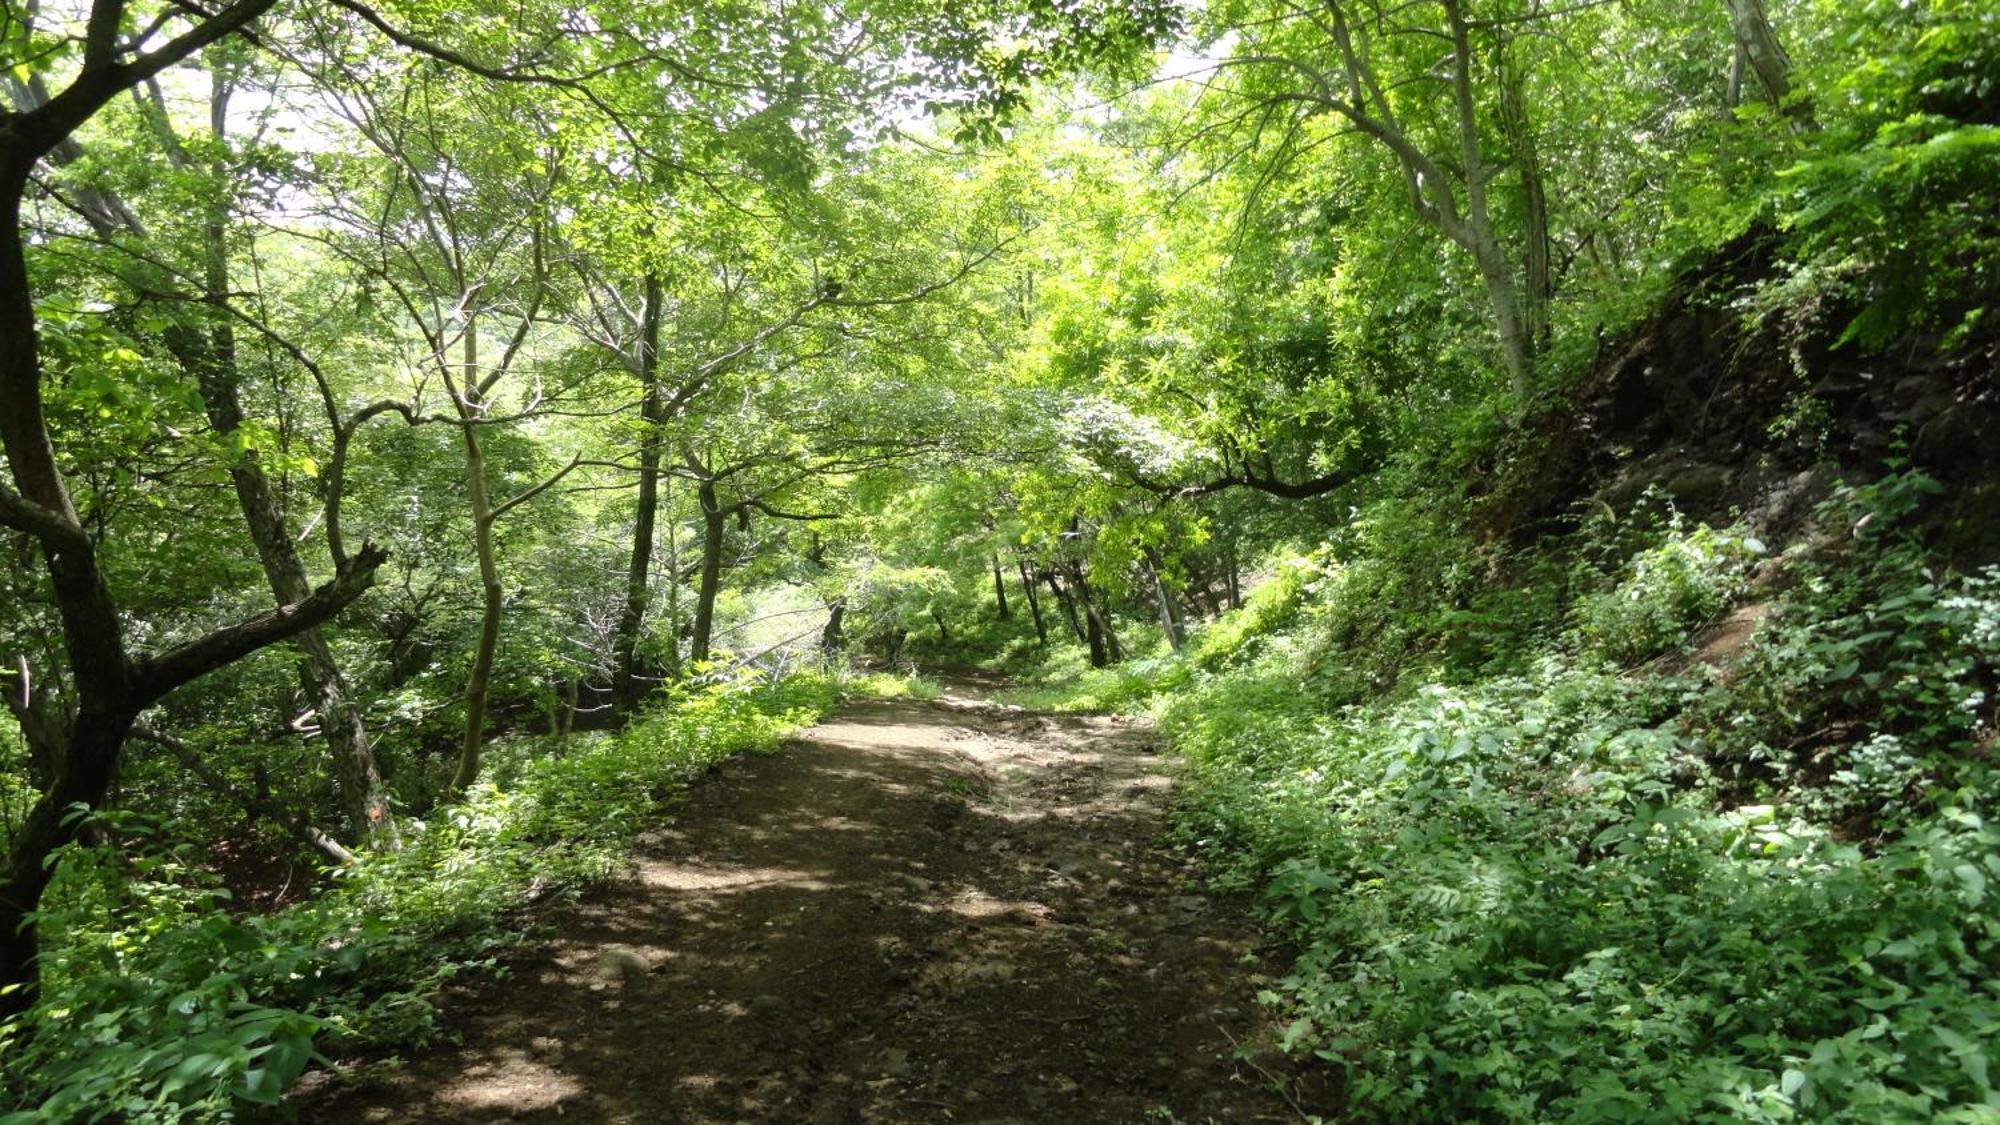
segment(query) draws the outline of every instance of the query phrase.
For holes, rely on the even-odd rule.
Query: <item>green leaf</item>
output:
[[[271,1069],[257,1068],[245,1072],[235,1090],[236,1096],[245,1101],[261,1105],[276,1105],[280,1101],[285,1083]]]
[[[1953,874],[1968,888],[1970,901],[1977,902],[1983,900],[1987,884],[1984,874],[1975,866],[1969,863],[1960,863],[1953,868]]]

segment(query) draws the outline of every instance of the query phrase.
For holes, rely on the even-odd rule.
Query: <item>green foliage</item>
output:
[[[431,998],[454,975],[489,964],[494,953],[519,937],[510,917],[533,898],[578,888],[617,869],[632,839],[700,767],[733,754],[769,749],[834,706],[834,685],[818,676],[798,676],[775,683],[747,679],[673,691],[620,733],[522,753],[506,785],[487,783],[419,829],[400,852],[371,854],[335,873],[333,888],[297,907],[265,915],[233,912],[217,881],[192,861],[192,845],[170,843],[155,822],[128,813],[103,818],[122,848],[72,846],[40,921],[51,933],[44,961],[44,999],[30,1017],[0,1030],[10,1101],[19,1112],[0,1121],[103,1120],[158,1122],[215,1120],[274,1103],[323,1045],[420,1045],[438,1035]]]
[[[1136,709],[1159,690],[1158,675],[1173,664],[1159,659],[1137,660],[1104,668],[1090,668],[1079,650],[1069,649],[1059,658],[1045,662],[1040,672],[1041,684],[1002,692],[1001,701],[1033,711],[1096,713]]]
[[[1822,516],[1845,533],[1800,579],[1797,591],[1759,634],[1759,642],[1739,665],[1729,692],[1705,702],[1704,720],[1714,727],[1717,769],[1754,794],[1789,794],[1856,836],[1901,829],[1983,778],[1981,741],[1990,732],[1999,681],[1994,666],[2000,632],[2000,572],[1942,573],[1911,529],[1911,517],[1940,486],[1923,475],[1905,472],[1836,493]]]
[[[879,700],[911,699],[920,700],[934,700],[942,697],[945,689],[934,680],[921,676],[908,676],[882,672],[853,672],[844,670],[834,680],[842,696]]]
[[[383,19],[444,50],[415,67],[364,21],[264,22],[72,128],[0,130],[24,221],[13,314],[39,342],[7,377],[11,484],[75,517],[96,551],[55,583],[32,519],[9,515],[0,600],[8,695],[53,720],[117,711],[126,664],[270,609],[269,583],[233,499],[253,468],[307,576],[368,537],[393,549],[374,591],[325,637],[387,770],[409,846],[340,871],[314,900],[264,916],[235,908],[198,843],[248,844],[233,802],[137,747],[94,801],[150,810],[97,817],[106,845],[65,849],[43,910],[45,996],[1,1041],[16,1118],[215,1119],[269,1104],[320,1046],[424,1041],[440,984],[493,956],[524,898],[603,876],[689,770],[717,755],[772,745],[843,691],[890,699],[938,692],[904,667],[981,668],[1031,680],[1014,698],[1037,708],[1156,710],[1189,764],[1185,829],[1305,950],[1276,1000],[1297,1018],[1287,1045],[1349,1070],[1361,1109],[1386,1119],[1992,1118],[1991,786],[2000,576],[1947,573],[1909,530],[1933,484],[1910,472],[1842,492],[1820,518],[1834,531],[1730,668],[1641,678],[1742,595],[1759,546],[1744,533],[1640,513],[1561,537],[1517,509],[1559,510],[1575,468],[1521,455],[1520,409],[1587,423],[1560,395],[1601,382],[1662,311],[1745,314],[1806,376],[1782,417],[1740,420],[1831,459],[1852,420],[1813,368],[1828,350],[1982,346],[2000,287],[2000,21],[1990,0],[1806,0],[1769,7],[1791,93],[1724,89],[1737,45],[1725,4],[1621,3],[1289,4],[1005,0],[679,8],[605,0],[484,10],[432,0],[386,7]],[[203,747],[230,784],[324,816],[337,802],[290,651],[273,646],[157,701],[146,719]],[[676,688],[615,737],[522,734],[635,672],[677,679],[696,601],[715,610],[711,663],[811,660],[820,613],[844,606],[847,644],[891,672]],[[0,63],[19,111],[85,69],[86,4],[3,21]],[[1129,659],[1094,669],[1052,599],[1000,616],[992,568],[1097,607]],[[461,802],[443,786],[466,707],[489,686],[495,727],[486,779]],[[17,827],[51,772],[0,722],[0,825]],[[1027,119],[1029,88],[1086,73],[1126,83],[1114,103]],[[1153,619],[1201,618],[1262,557],[1248,605],[1194,624],[1179,654]],[[479,569],[467,498],[479,480],[501,505]],[[629,497],[641,457],[659,458],[649,541]],[[465,692],[479,638],[505,617],[490,684]],[[921,106],[976,149],[950,152],[910,118]],[[150,23],[156,47],[203,18],[184,5]],[[93,677],[69,659],[131,646]],[[449,57],[532,81],[487,82]]]
[[[1315,580],[1323,577],[1322,567],[1309,558],[1287,555],[1275,560],[1272,576],[1249,592],[1242,607],[1205,626],[1194,639],[1187,656],[1193,666],[1211,670],[1230,662],[1241,661],[1254,653],[1256,643],[1265,636],[1281,633],[1298,619],[1307,594],[1313,588]]]
[[[1211,653],[1163,707],[1162,725],[1187,764],[1179,831],[1209,855],[1223,884],[1259,888],[1273,924],[1298,943],[1301,958],[1265,999],[1293,1020],[1283,1045],[1345,1071],[1357,1111],[1368,1119],[1633,1120],[1984,1120],[1995,1100],[1999,910],[1988,889],[2000,875],[2000,838],[1980,736],[1992,729],[2000,575],[1936,576],[1908,527],[1929,483],[1902,473],[1835,496],[1820,519],[1850,532],[1802,568],[1772,621],[1725,678],[1699,670],[1669,680],[1606,669],[1601,654],[1633,658],[1677,639],[1724,604],[1749,554],[1738,537],[1684,527],[1625,559],[1610,590],[1586,591],[1574,605],[1579,627],[1519,670],[1426,684],[1410,694],[1328,708],[1309,681],[1333,674],[1315,661],[1374,658],[1298,644],[1317,608],[1225,655]]]
[[[1877,350],[1912,330],[1942,333],[1954,341],[1966,337],[1990,316],[1989,305],[2000,289],[2000,209],[1987,189],[2000,175],[2000,125],[1992,117],[1993,98],[2000,89],[2000,31],[1989,5],[1961,0],[1904,3],[1871,0],[1845,7],[1831,26],[1851,43],[1869,43],[1866,56],[1839,55],[1819,77],[1826,103],[1838,116],[1830,128],[1775,182],[1776,211],[1799,256],[1795,271],[1772,295],[1778,306],[1799,306],[1807,293],[1832,295],[1854,311],[1841,338]]]
[[[1662,544],[1633,554],[1613,587],[1578,599],[1572,612],[1583,649],[1627,666],[1645,660],[1683,642],[1695,628],[1713,621],[1743,591],[1748,563],[1764,548],[1756,539],[1702,525],[1685,529],[1676,515]]]
[[[1784,225],[1795,232],[1803,263],[1768,299],[1785,308],[1801,304],[1800,290],[1824,292],[1860,306],[1840,337],[1877,351],[1912,330],[1938,331],[1955,341],[1964,339],[1990,315],[1987,302],[2000,288],[1993,263],[2000,254],[2000,211],[1979,197],[2000,174],[2000,126],[1965,124],[1935,115],[1916,115],[1882,125],[1865,144],[1806,161],[1785,172]]]

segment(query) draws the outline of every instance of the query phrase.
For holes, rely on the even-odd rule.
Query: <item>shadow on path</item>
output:
[[[513,973],[448,1004],[443,1018],[465,1041],[418,1057],[379,1087],[320,1089],[301,1098],[307,1122],[955,1122],[1296,1121],[1300,1116],[1231,1050],[1256,1031],[1239,962],[1252,944],[1244,918],[1191,888],[1187,871],[1161,841],[1167,783],[1140,727],[1112,719],[1052,718],[950,697],[943,701],[859,704],[775,755],[732,760],[691,791],[671,826],[646,836],[632,874],[549,919],[557,938],[516,962]]]

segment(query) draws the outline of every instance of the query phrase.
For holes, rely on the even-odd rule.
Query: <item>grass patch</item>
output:
[[[11,1110],[0,1123],[117,1119],[132,1122],[214,1121],[273,1104],[322,1050],[386,1045],[420,1047],[439,1036],[434,998],[450,978],[489,967],[498,951],[520,939],[513,915],[532,898],[579,889],[619,868],[634,838],[705,765],[736,754],[771,750],[831,710],[837,697],[829,679],[802,675],[775,684],[746,680],[671,693],[619,733],[576,739],[563,749],[510,747],[481,786],[425,823],[411,820],[409,845],[394,854],[374,854],[337,873],[333,887],[305,904],[266,916],[231,914],[225,891],[196,864],[192,845],[172,842],[165,823],[130,814],[106,814],[120,848],[71,848],[44,911],[44,997],[32,1013],[0,1030],[0,1056]]]
[[[922,675],[875,671],[871,672],[849,672],[841,675],[835,682],[843,698],[881,700],[911,699],[920,700],[935,700],[944,696],[944,688],[937,682]]]

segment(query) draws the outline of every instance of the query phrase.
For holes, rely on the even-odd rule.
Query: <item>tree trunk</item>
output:
[[[828,617],[821,633],[820,648],[829,656],[838,654],[844,646],[843,625],[847,607],[847,600],[843,597],[834,599],[828,607]]]
[[[1525,399],[1532,387],[1535,340],[1527,327],[1514,269],[1495,232],[1487,197],[1488,179],[1472,82],[1473,59],[1468,18],[1458,0],[1443,2],[1453,46],[1451,69],[1466,205],[1464,219],[1447,227],[1447,231],[1474,256],[1495,320],[1503,363],[1516,399]]]
[[[55,873],[54,855],[76,837],[79,824],[70,811],[75,804],[97,809],[114,781],[120,749],[139,711],[132,699],[89,701],[79,710],[57,774],[11,841],[5,882],[0,884],[0,985],[22,986],[11,992],[0,992],[0,1019],[26,1010],[34,1002],[39,936],[32,914]]]
[[[1022,590],[1028,603],[1039,644],[1045,648],[1048,643],[1047,629],[1041,610],[1040,601],[1025,559],[1017,556],[1017,562]]]
[[[1101,623],[1097,615],[1086,608],[1087,620],[1087,639],[1090,663],[1093,668],[1106,668],[1110,662],[1104,639],[1104,634]]]
[[[615,627],[613,646],[614,667],[613,704],[626,713],[637,707],[641,694],[637,652],[649,601],[650,567],[654,544],[660,476],[660,427],[665,418],[658,380],[657,356],[663,288],[657,274],[649,273],[645,279],[637,368],[642,390],[641,411],[642,431],[639,455],[639,483],[633,535],[628,563],[625,606]]]
[[[1745,64],[1755,76],[1768,104],[1804,124],[1812,124],[1811,107],[1803,101],[1792,101],[1790,76],[1791,61],[1777,35],[1768,15],[1765,0],[1726,0],[1740,66]],[[1740,86],[1740,70],[1736,81]]]
[[[121,617],[98,568],[96,544],[80,522],[63,481],[46,423],[34,301],[25,259],[20,218],[22,199],[37,161],[65,141],[109,100],[168,66],[257,19],[270,5],[268,0],[249,0],[224,9],[144,55],[107,60],[93,44],[118,37],[117,7],[93,8],[80,69],[62,94],[36,110],[14,112],[0,129],[0,440],[14,488],[0,484],[0,524],[31,535],[40,546],[61,625],[75,707],[47,786],[10,840],[0,883],[0,1018],[25,1011],[37,1001],[37,934],[32,918],[56,869],[59,850],[77,835],[76,805],[95,810],[115,783],[120,748],[138,712],[191,680],[327,620],[364,592],[387,555],[369,543],[329,582],[300,603],[246,619],[136,662],[127,655]],[[108,28],[100,26],[100,12],[111,14]]]
[[[30,918],[55,871],[51,858],[75,837],[76,821],[68,814],[74,804],[96,809],[113,782],[120,747],[143,704],[133,698],[122,623],[98,567],[94,542],[84,533],[61,478],[43,415],[37,330],[19,220],[20,201],[34,160],[26,157],[0,164],[0,439],[21,500],[38,506],[75,534],[39,536],[63,628],[63,638],[78,705],[44,791],[9,844],[4,882],[0,882],[0,986],[20,985],[12,991],[0,990],[0,1017],[26,1010],[35,1000],[37,931]]]
[[[721,508],[713,481],[705,480],[698,483],[698,495],[704,522],[703,552],[689,662],[698,665],[709,660],[715,604],[719,588],[727,513]]]
[[[1160,572],[1161,563],[1156,551],[1147,546],[1143,553],[1143,562],[1155,595],[1162,626],[1174,651],[1182,649],[1186,642],[1186,631],[1184,623]]]
[[[482,590],[482,618],[465,695],[465,724],[458,764],[446,790],[449,797],[460,795],[472,785],[480,771],[491,673],[497,650],[503,603],[503,590],[497,566],[493,536],[494,513],[476,424],[477,406],[471,399],[478,381],[477,335],[472,312],[468,310],[464,338],[465,388],[455,395],[474,530],[474,543]]]
[[[360,710],[321,630],[313,627],[293,638],[301,651],[300,682],[312,702],[328,747],[345,817],[357,840],[392,849],[399,845],[399,834]],[[282,508],[254,450],[246,450],[228,472],[266,580],[279,605],[294,605],[310,594],[311,582],[288,529]],[[205,346],[180,349],[192,363],[207,417],[218,435],[232,435],[246,420],[240,397],[240,373],[232,324],[225,312],[213,309]],[[226,210],[218,194],[225,180],[221,169],[216,167],[213,186],[218,192],[204,226],[204,289],[210,300],[220,302],[231,290],[226,234]],[[230,84],[218,73],[212,86],[210,130],[217,147],[225,142]]]
[[[951,644],[951,637],[947,623],[939,612],[934,609],[929,612],[939,630],[940,644],[947,645]]]
[[[1501,360],[1508,377],[1510,389],[1517,398],[1525,399],[1532,386],[1531,339],[1525,325],[1513,271],[1490,238],[1483,240],[1474,255],[1494,318],[1501,351]]]
[[[1116,638],[1107,620],[1091,596],[1087,582],[1079,566],[1071,567],[1071,586],[1086,623],[1085,639],[1090,649],[1090,661],[1093,667],[1100,668],[1106,667],[1122,658]]]
[[[1525,285],[1523,302],[1530,355],[1539,355],[1547,346],[1551,329],[1549,309],[1555,292],[1551,267],[1548,205],[1537,143],[1527,112],[1520,71],[1511,60],[1510,44],[1501,48],[1499,115],[1502,131],[1509,144],[1523,194]]]
[[[1010,620],[1011,616],[1000,562],[996,551],[991,554],[991,568],[997,608],[997,618],[1002,621]]]
[[[683,673],[680,648],[682,621],[682,575],[678,521],[669,518],[666,537],[667,548],[666,565],[666,635],[670,639],[665,651],[665,676],[670,681],[678,681]],[[670,478],[661,481],[666,510],[670,513],[674,512],[673,483]]]
[[[1055,572],[1053,567],[1043,573],[1049,587],[1057,599],[1078,642],[1086,641],[1086,632],[1081,622],[1073,598],[1059,583]]]
[[[1228,608],[1232,610],[1241,608],[1243,603],[1240,582],[1240,574],[1235,544],[1232,540],[1225,548],[1226,577]]]

